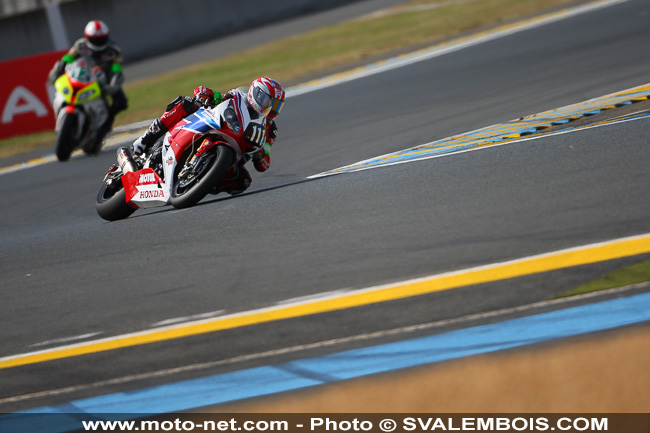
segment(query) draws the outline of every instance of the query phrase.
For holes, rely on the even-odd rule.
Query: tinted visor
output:
[[[104,49],[108,42],[108,36],[101,36],[99,37],[88,37],[87,40],[91,48],[98,49]]]
[[[268,94],[263,91],[258,87],[253,88],[253,99],[257,104],[260,110],[260,114],[264,113],[270,108],[271,104],[271,98]]]

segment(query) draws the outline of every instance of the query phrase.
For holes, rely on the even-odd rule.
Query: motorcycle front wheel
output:
[[[121,181],[116,184],[107,185],[105,182],[97,195],[96,202],[96,209],[99,216],[108,221],[114,221],[127,218],[137,210],[126,203],[126,196]]]
[[[76,143],[74,139],[75,131],[77,127],[78,117],[76,114],[70,114],[66,113],[63,119],[59,133],[57,136],[56,147],[56,155],[58,160],[62,162],[67,161],[76,147]]]
[[[197,203],[206,196],[221,179],[232,165],[235,159],[234,151],[225,145],[217,145],[207,153],[197,165],[190,170],[181,170],[178,176],[175,180],[170,199],[170,203],[177,209],[191,207]]]

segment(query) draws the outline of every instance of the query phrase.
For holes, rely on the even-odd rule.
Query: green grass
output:
[[[584,284],[570,291],[560,294],[552,299],[567,297],[615,288],[622,287],[645,282],[650,281],[650,260],[617,270],[600,279]]]
[[[444,37],[452,36],[519,18],[533,13],[575,2],[568,0],[418,0],[391,9],[388,14],[357,19],[265,44],[249,50],[147,79],[126,83],[124,87],[129,99],[129,109],[117,116],[116,126],[158,117],[168,102],[178,95],[188,95],[196,85],[202,84],[223,91],[250,83],[254,78],[264,75],[272,77],[281,82],[294,82],[300,78],[333,68],[343,67],[368,58],[437,41]],[[53,133],[39,134],[0,141],[0,157],[41,146],[54,144]],[[436,5],[440,7],[413,10],[413,6]],[[129,41],[119,41],[125,46]]]

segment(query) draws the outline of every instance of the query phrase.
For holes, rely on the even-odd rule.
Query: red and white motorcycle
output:
[[[218,187],[224,176],[234,165],[240,165],[250,160],[252,154],[259,151],[266,138],[265,118],[252,119],[246,103],[246,95],[236,91],[234,96],[212,108],[199,110],[181,121],[143,155],[134,157],[128,148],[118,148],[117,161],[106,173],[96,200],[96,208],[99,216],[108,221],[112,221],[126,218],[138,209],[162,206],[170,204],[176,208],[184,208],[193,206]]]

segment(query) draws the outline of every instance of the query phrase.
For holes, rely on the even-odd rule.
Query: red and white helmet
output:
[[[285,96],[285,92],[280,83],[267,77],[260,77],[252,82],[249,88],[248,95],[248,102],[257,113],[262,117],[267,116],[272,119],[276,117],[280,112],[284,102]]]
[[[109,37],[109,29],[107,25],[102,21],[98,20],[88,22],[86,26],[84,32],[84,36],[87,44],[92,50],[96,51],[100,51],[105,49],[108,43]]]

